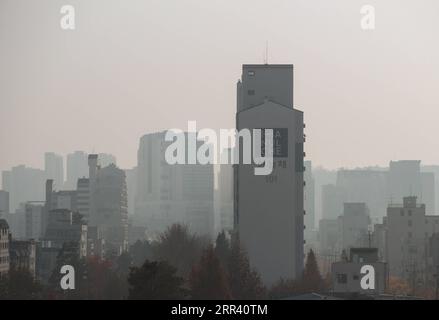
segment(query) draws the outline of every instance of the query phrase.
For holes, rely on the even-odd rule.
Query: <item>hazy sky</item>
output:
[[[241,74],[241,65],[245,63],[262,63],[265,45],[269,41],[269,63],[293,63],[295,67],[295,105],[305,112],[307,141],[306,146],[307,159],[329,168],[374,165],[385,165],[392,159],[420,159],[426,164],[439,163],[439,2],[435,0],[266,0],[129,0],[63,0],[0,0],[0,171],[18,164],[43,167],[43,152],[52,151],[63,154],[78,150],[112,153],[117,156],[119,165],[127,168],[135,165],[139,138],[146,133],[175,127],[185,129],[189,120],[197,120],[199,127],[230,128],[234,126],[236,105],[236,82]],[[76,31],[63,31],[60,27],[60,7],[70,3],[76,7]],[[376,10],[376,31],[363,31],[360,27],[360,7],[365,4],[374,5]]]

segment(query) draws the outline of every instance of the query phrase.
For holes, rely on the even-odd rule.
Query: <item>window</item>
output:
[[[359,280],[359,276],[357,275],[353,275],[353,280]]]
[[[412,220],[408,220],[408,226],[411,227],[412,227]]]
[[[412,212],[409,208],[408,213],[409,214],[407,215],[412,216]]]
[[[255,90],[251,90],[253,89],[249,90],[248,91],[248,95],[252,95],[251,96],[255,95]]]
[[[341,284],[346,284],[347,282],[347,275],[345,274],[337,274],[337,282]]]

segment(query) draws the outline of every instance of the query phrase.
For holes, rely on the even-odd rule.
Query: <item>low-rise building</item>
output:
[[[36,274],[36,244],[34,240],[25,241],[19,240],[11,240],[9,249],[10,257],[10,268],[17,270],[26,270],[30,272],[34,278]]]
[[[349,258],[344,253],[341,260],[332,264],[332,278],[333,292],[338,295],[342,294],[346,295],[357,294],[376,295],[384,293],[387,287],[388,279],[388,275],[387,264],[378,260],[378,248],[351,248]],[[366,289],[361,285],[361,281],[364,276],[369,276],[370,274],[362,273],[362,268],[365,266],[369,266],[373,267],[373,274],[370,279],[374,279],[374,283],[370,287]]]
[[[67,209],[56,209],[50,211],[48,217],[48,222],[45,236],[37,248],[37,278],[44,283],[47,283],[56,265],[58,255],[64,245],[68,245],[69,248],[74,248],[79,258],[87,257],[87,233],[88,229],[80,214]]]
[[[390,275],[396,277],[404,279],[412,283],[416,283],[425,284],[432,280],[432,275],[431,261],[429,251],[430,239],[435,233],[439,232],[439,216],[430,215],[426,215],[425,204],[417,204],[417,198],[413,196],[403,198],[403,204],[390,204],[387,210],[387,216],[385,220],[386,237],[385,250],[386,255],[385,259],[389,266]]]

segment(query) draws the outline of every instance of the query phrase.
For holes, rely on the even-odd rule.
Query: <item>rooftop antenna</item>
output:
[[[268,41],[266,41],[265,55],[264,60],[264,64],[267,65],[268,65]]]

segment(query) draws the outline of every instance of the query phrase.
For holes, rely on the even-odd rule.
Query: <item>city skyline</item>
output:
[[[65,154],[74,150],[103,151],[117,155],[122,168],[134,167],[138,141],[142,135],[185,125],[189,120],[196,120],[203,127],[218,128],[234,128],[235,84],[240,75],[236,71],[243,62],[262,63],[268,41],[268,63],[294,62],[296,73],[296,104],[304,110],[308,137],[307,154],[316,167],[321,166],[331,169],[386,165],[389,161],[399,159],[421,159],[425,165],[439,163],[439,154],[434,152],[435,144],[431,137],[436,131],[433,109],[438,93],[434,88],[439,73],[436,58],[439,51],[433,40],[437,22],[433,14],[438,7],[435,1],[424,2],[422,6],[414,2],[404,1],[369,2],[376,7],[377,25],[375,30],[365,32],[359,26],[361,1],[317,1],[310,4],[302,1],[266,3],[245,1],[238,5],[225,2],[213,5],[193,0],[181,4],[145,3],[138,1],[122,8],[114,1],[86,3],[73,0],[77,13],[77,29],[69,33],[59,29],[59,6],[46,0],[35,3],[5,0],[0,5],[0,18],[5,27],[0,29],[0,39],[4,47],[0,65],[4,71],[0,76],[0,84],[4,91],[0,98],[0,118],[9,120],[0,128],[0,171],[21,163],[33,167],[44,167],[40,155],[47,151]],[[181,28],[170,28],[169,21]],[[20,34],[19,40],[10,34]]]
[[[436,150],[439,67],[437,39],[439,4],[436,0],[385,0],[310,0],[242,0],[238,2],[211,0],[136,0],[54,1],[0,0],[0,237],[0,300],[180,300],[167,315],[214,314],[203,302],[207,300],[269,301],[263,304],[219,303],[216,313],[247,315],[268,314],[273,318],[272,300],[439,300],[439,154]],[[201,300],[197,307],[186,307],[189,300]]]

